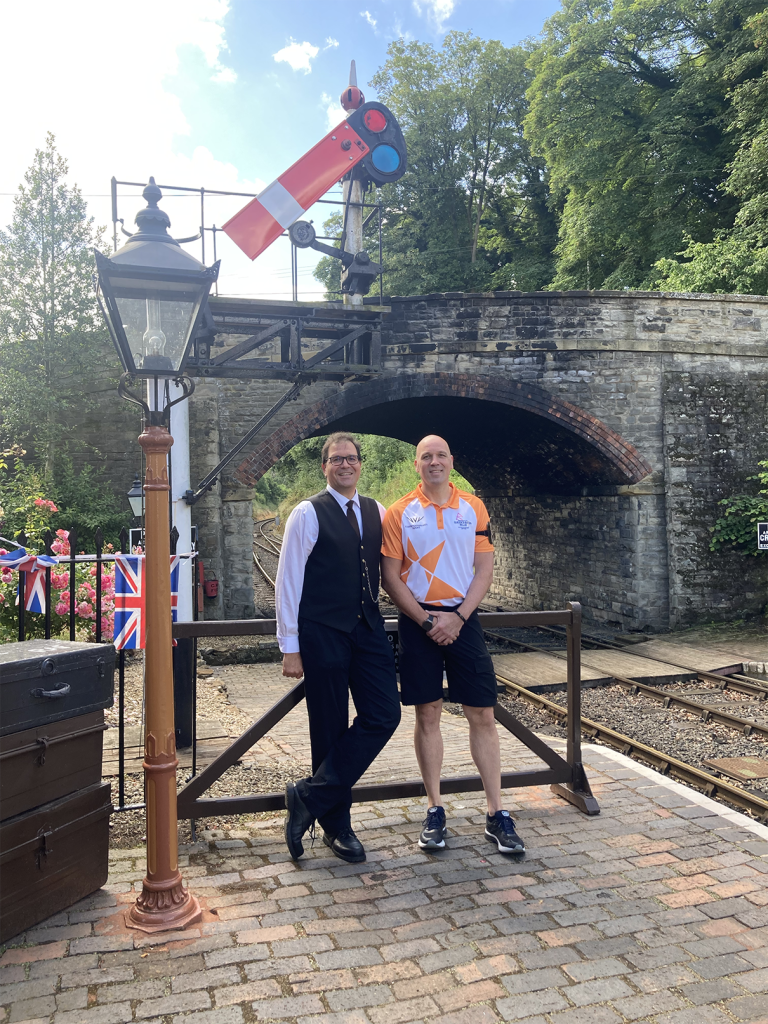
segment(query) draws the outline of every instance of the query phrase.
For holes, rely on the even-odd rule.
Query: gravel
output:
[[[605,686],[582,690],[582,715],[711,774],[718,774],[703,761],[714,758],[752,756],[768,761],[768,741],[760,736],[745,737],[735,730],[717,724],[700,722],[698,715],[675,708],[667,708],[643,694],[633,695],[620,686]],[[539,709],[517,694],[499,696],[499,701],[524,724],[536,732],[565,737],[565,729],[546,709]],[[721,776],[729,783],[768,800],[768,779],[756,780],[743,784],[726,776]],[[566,695],[562,693],[547,694],[547,699],[566,707]]]
[[[232,796],[283,791],[286,783],[311,774],[310,766],[289,758],[268,766],[238,763],[231,768],[207,791],[206,796]],[[197,689],[197,720],[220,722],[229,737],[236,738],[253,722],[251,716],[230,702],[219,678],[215,676],[199,677]],[[134,848],[146,841],[145,810],[117,811],[110,818],[110,845],[114,848]],[[126,652],[125,681],[126,725],[138,725],[142,721],[143,652]],[[276,812],[265,812],[253,815],[219,816],[200,820],[198,827],[208,829],[243,827],[274,820]],[[144,787],[143,772],[125,774],[125,804],[144,803]],[[105,718],[110,728],[118,728],[118,705],[116,692],[114,706],[105,710]],[[179,824],[179,843],[192,842],[190,822],[182,820]],[[189,768],[180,767],[177,773],[177,784],[180,789],[190,777]],[[118,778],[110,777],[113,804],[117,806],[119,799]],[[282,827],[280,822],[273,827],[278,834]]]

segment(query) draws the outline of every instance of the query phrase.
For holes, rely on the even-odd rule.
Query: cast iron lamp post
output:
[[[184,376],[184,368],[209,291],[218,274],[219,262],[208,269],[187,253],[167,232],[171,219],[156,206],[162,194],[152,178],[142,194],[149,205],[135,216],[139,230],[110,259],[97,251],[97,296],[124,370],[118,390],[121,396],[143,406],[146,421],[139,442],[146,455],[145,498],[145,603],[146,625],[145,670],[145,781],[147,828],[147,872],[141,894],[126,915],[127,925],[149,932],[183,928],[201,917],[198,901],[185,889],[178,865],[178,834],[172,655],[167,456],[173,443],[167,424],[170,407],[189,396],[195,388],[191,378]],[[130,381],[143,377],[152,382],[154,408],[127,389]],[[183,390],[181,397],[161,408],[167,380],[172,380]]]

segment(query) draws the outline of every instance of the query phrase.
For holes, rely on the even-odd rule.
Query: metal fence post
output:
[[[76,639],[75,627],[76,609],[76,555],[77,531],[73,529],[69,531],[68,540],[70,548],[70,552],[69,563],[70,567],[69,578],[69,622],[70,642]]]
[[[51,567],[47,566],[45,570],[45,639],[51,639]],[[44,536],[44,551],[46,555],[53,556],[52,546],[53,536],[50,530],[47,530]]]

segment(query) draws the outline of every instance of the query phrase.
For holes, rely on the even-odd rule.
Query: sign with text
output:
[[[758,522],[757,527],[757,542],[758,550],[768,550],[768,522]]]

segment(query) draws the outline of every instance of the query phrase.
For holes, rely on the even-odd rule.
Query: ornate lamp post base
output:
[[[159,885],[154,885],[145,877],[142,892],[126,915],[126,926],[150,933],[181,929],[201,919],[202,913],[198,900],[184,888],[181,874],[177,871],[177,877],[171,888],[167,887],[170,880],[165,880]]]

